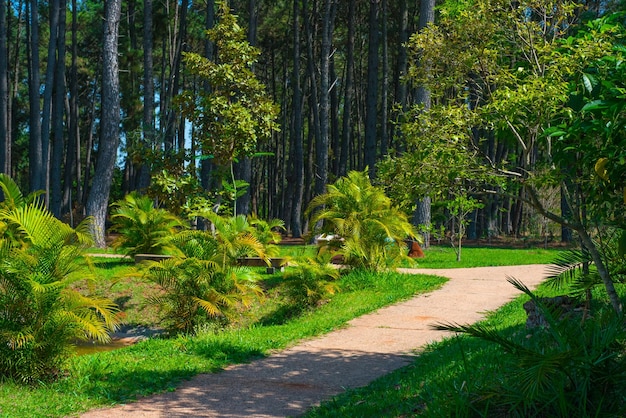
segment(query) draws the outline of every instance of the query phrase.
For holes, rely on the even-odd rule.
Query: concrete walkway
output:
[[[364,386],[379,377],[409,364],[418,349],[430,342],[441,340],[447,333],[430,329],[431,325],[439,322],[472,323],[482,319],[486,312],[495,310],[520,293],[505,279],[511,275],[533,289],[540,283],[544,276],[545,265],[516,266],[436,270],[432,269],[412,269],[405,272],[444,276],[450,279],[441,289],[377,311],[350,321],[349,326],[316,339],[305,341],[291,348],[252,363],[232,366],[220,373],[200,375],[181,385],[176,391],[147,397],[133,403],[112,408],[90,411],[82,416],[87,418],[116,417],[282,417],[300,415],[313,406],[349,388]]]

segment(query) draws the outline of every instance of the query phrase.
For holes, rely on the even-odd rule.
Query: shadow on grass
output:
[[[214,373],[233,363],[247,362],[263,356],[260,350],[246,347],[226,341],[197,342],[180,338],[167,339],[153,338],[122,349],[78,358],[73,363],[72,379],[67,385],[79,385],[83,394],[102,404],[122,403],[155,393],[172,391],[183,382],[201,373]]]

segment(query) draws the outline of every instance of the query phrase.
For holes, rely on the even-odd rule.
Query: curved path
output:
[[[520,293],[505,279],[511,275],[533,289],[540,283],[544,276],[545,265],[522,266],[492,267],[454,269],[411,269],[404,272],[444,276],[450,279],[440,289],[382,309],[349,322],[349,326],[315,339],[304,341],[293,347],[252,363],[232,366],[219,373],[200,375],[181,385],[176,391],[143,398],[133,403],[112,408],[93,410],[82,416],[87,418],[120,417],[281,417],[300,415],[313,406],[349,388],[364,386],[373,380],[411,363],[416,350],[428,343],[442,339],[447,333],[430,329],[430,325],[438,322],[473,323],[483,318],[485,313],[495,310]]]

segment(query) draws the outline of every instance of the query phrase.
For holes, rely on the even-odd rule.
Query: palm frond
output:
[[[11,177],[4,173],[0,173],[0,187],[2,190],[4,197],[3,206],[9,209],[12,209],[23,206],[27,203],[22,193],[19,188],[19,187]]]
[[[578,275],[582,273],[584,265],[593,262],[588,252],[577,250],[570,250],[568,251],[562,251],[547,269],[547,283],[556,288],[560,288],[569,282],[572,282]]]

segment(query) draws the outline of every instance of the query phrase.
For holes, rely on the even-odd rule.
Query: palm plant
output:
[[[131,193],[121,200],[114,203],[111,219],[113,223],[111,230],[120,234],[113,243],[114,249],[121,249],[124,254],[131,256],[144,253],[153,254],[163,254],[167,252],[168,248],[164,239],[174,234],[185,227],[184,222],[176,216],[163,209],[154,207],[154,203],[150,197]]]
[[[221,266],[236,265],[239,258],[252,256],[261,258],[269,262],[264,244],[255,235],[252,227],[248,221],[247,217],[243,215],[239,215],[231,217],[223,217],[210,210],[202,210],[191,215],[204,218],[210,222],[212,233],[220,248],[219,253],[222,255]]]
[[[91,243],[88,220],[74,229],[58,220],[39,203],[27,203],[17,188],[3,187],[5,199],[0,210],[0,224],[4,226],[0,241],[0,375],[12,377],[25,382],[52,379],[60,373],[76,339],[94,339],[105,342],[118,323],[116,306],[110,300],[90,297],[78,290],[81,283],[95,279],[83,255],[85,250]],[[1,183],[6,186],[6,178]]]
[[[394,206],[383,190],[372,185],[366,171],[352,171],[345,177],[339,179],[333,185],[329,185],[327,193],[315,197],[311,202],[306,213],[312,216],[311,220],[313,224],[322,223],[321,232],[337,235],[342,238],[339,251],[346,264],[370,270],[380,270],[396,266],[403,260],[407,259],[407,248],[405,242],[407,238],[418,240],[418,235],[404,213]]]
[[[279,219],[272,219],[268,221],[263,220],[255,216],[249,216],[248,221],[251,227],[250,231],[264,247],[266,253],[271,257],[279,255],[279,249],[276,245],[282,240],[281,234],[277,231],[285,229],[285,224],[283,220]]]
[[[339,290],[336,281],[340,277],[340,272],[330,262],[330,256],[316,258],[306,257],[301,257],[290,261],[290,269],[283,274],[283,278],[285,281],[286,294],[288,301],[296,307],[301,309],[315,306]]]
[[[570,318],[560,318],[558,308],[545,303],[520,282],[514,279],[508,279],[514,286],[528,295],[538,308],[549,325],[545,328],[539,328],[522,338],[511,338],[480,323],[472,325],[438,324],[436,329],[466,334],[495,343],[502,347],[508,355],[503,358],[501,367],[511,372],[492,387],[485,388],[476,393],[473,402],[476,409],[484,411],[487,406],[491,414],[496,415],[505,410],[507,416],[623,416],[626,411],[626,400],[622,390],[626,382],[626,362],[623,355],[625,349],[626,333],[622,319],[609,309],[597,312],[591,319],[583,322]]]
[[[174,333],[192,333],[201,324],[212,321],[226,320],[238,305],[248,306],[253,299],[263,294],[257,283],[258,275],[249,269],[239,268],[225,262],[224,252],[238,247],[236,243],[226,246],[208,232],[200,231],[184,231],[170,239],[169,243],[177,249],[175,257],[157,262],[147,262],[144,266],[144,277],[159,286],[164,292],[160,295],[149,300],[161,309],[165,324]]]

